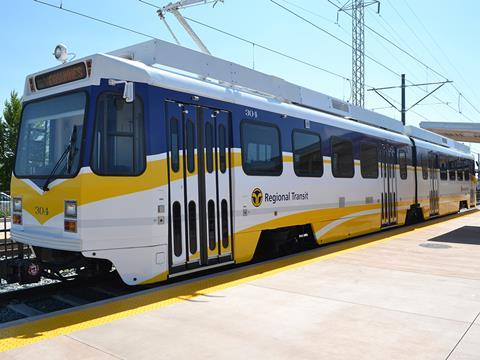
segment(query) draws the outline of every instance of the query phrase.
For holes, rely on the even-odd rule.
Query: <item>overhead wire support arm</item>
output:
[[[405,126],[406,118],[406,112],[410,110],[419,104],[428,97],[430,96],[438,90],[443,86],[448,83],[452,83],[453,81],[448,80],[440,82],[434,82],[426,83],[405,85],[405,76],[406,75],[402,74],[402,82],[401,86],[393,86],[378,88],[371,88],[366,91],[373,91],[377,94],[394,108],[402,114],[402,122]],[[437,87],[428,93],[412,105],[406,109],[405,92],[406,87],[414,87],[425,86],[427,85],[438,85]],[[402,93],[401,109],[399,109],[389,100],[382,94],[379,92],[382,90],[397,89],[401,87]]]
[[[394,108],[398,111],[401,112],[401,110],[397,108],[397,106],[393,104],[390,100],[381,93],[378,91],[382,89],[371,88],[373,89],[369,89],[366,91],[374,91],[376,93],[389,104],[390,104],[390,106]]]
[[[417,87],[431,85],[439,85],[439,84],[443,85],[449,83],[453,83],[453,81],[447,80],[445,81],[435,82],[421,83],[417,84],[413,84],[405,85],[405,88],[412,87]],[[367,91],[386,90],[393,89],[397,89],[402,87],[400,86],[387,86],[389,87],[385,87],[377,88],[379,87],[367,89]]]

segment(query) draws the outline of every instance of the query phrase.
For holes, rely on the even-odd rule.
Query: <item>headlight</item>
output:
[[[65,213],[64,211],[65,217],[72,218],[76,218],[77,216],[77,202],[75,201],[65,201]]]
[[[22,210],[22,199],[20,198],[13,198],[13,211],[16,212],[21,212]]]

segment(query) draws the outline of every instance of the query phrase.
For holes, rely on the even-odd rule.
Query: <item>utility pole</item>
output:
[[[401,120],[403,125],[407,124],[406,123],[406,105],[405,86],[405,74],[402,74],[401,77]]]
[[[351,11],[352,23],[352,104],[364,108],[365,98],[365,43],[364,30],[365,26],[364,9],[370,5],[377,4],[377,14],[380,10],[380,1],[350,0],[337,11],[337,23],[338,21],[338,13],[342,11],[344,12]]]

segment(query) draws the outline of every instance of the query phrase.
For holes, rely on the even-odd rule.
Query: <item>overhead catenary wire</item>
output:
[[[380,37],[398,50],[409,56],[409,57],[413,59],[441,77],[445,80],[448,80],[448,78],[444,76],[440,73],[426,64],[410,53],[403,49],[392,41],[374,29],[367,25],[365,25],[365,29],[366,28],[375,34]],[[342,8],[340,7],[332,1],[328,0],[328,2],[334,6],[339,10]],[[353,16],[347,12],[345,12],[349,17]],[[269,0],[272,1],[274,0]]]
[[[63,6],[59,6],[40,0],[33,0],[34,2],[60,10],[79,16],[98,22],[123,30],[127,31],[146,37],[153,39],[157,39],[157,37],[136,30],[108,21],[89,15],[72,10],[68,9]]]
[[[412,59],[432,72],[445,80],[448,80],[448,77],[436,70],[431,66],[427,64],[411,53],[415,52],[410,48],[410,52],[405,50],[383,35],[371,27],[367,25],[364,26],[373,33],[381,38]],[[412,29],[391,2],[387,0],[402,21],[409,29],[419,41],[422,45],[427,51],[435,60],[445,72],[445,70],[442,65],[438,62],[418,36],[416,32]],[[454,83],[451,83],[451,85],[464,99],[476,112],[480,114],[480,110],[462,93]],[[330,0],[326,0],[331,4],[339,10],[342,8]],[[347,15],[352,16],[352,15],[346,12]],[[434,38],[430,35],[429,35],[432,39]],[[413,10],[410,8],[411,12]]]
[[[268,0],[272,3],[288,12],[293,15],[309,24],[317,29],[322,32],[326,34],[348,47],[352,49],[352,45],[335,35],[319,26],[308,19],[299,14],[274,0]],[[380,61],[365,53],[365,57],[378,65],[382,67],[386,70],[397,76],[401,75],[395,71],[382,63]]]
[[[409,5],[407,0],[404,0],[404,2],[407,7],[414,16],[418,22],[422,27],[434,44],[440,51],[451,67],[459,76],[461,79],[470,90],[477,99],[480,99],[473,88],[470,85],[465,79],[462,74],[452,62],[449,56],[448,55],[437,42],[423,22],[416,13]],[[460,92],[457,88],[456,90],[460,93]],[[455,88],[456,88],[454,84],[452,84]]]
[[[351,48],[352,46],[333,34],[322,28],[311,21],[300,15],[299,14],[274,0],[268,0],[293,15],[309,24],[332,37],[338,41]],[[394,74],[399,76],[401,75],[384,64],[377,60],[373,58],[369,55],[365,54],[365,57],[371,60],[385,69]],[[473,123],[473,120],[464,114],[460,113],[447,102],[446,102],[434,95],[432,95],[436,100],[444,102],[445,105],[461,115]],[[432,71],[436,73],[443,78],[449,80],[441,74],[436,71],[437,70],[432,69]],[[336,4],[332,3],[333,5],[337,6]],[[429,65],[424,64],[425,67]]]
[[[77,11],[69,9],[63,6],[59,6],[40,0],[32,0],[35,2],[59,10],[94,21],[126,31],[152,39],[157,39],[159,37],[139,31],[105,20]],[[194,19],[188,18],[188,20],[198,23],[198,24],[207,26],[214,30],[219,31],[227,35],[232,36],[238,39],[260,47],[286,57],[290,59],[331,74],[347,81],[351,81],[349,78],[345,76],[320,67],[289,55],[285,54],[281,52],[253,42],[251,41],[227,32],[202,23]],[[400,75],[383,64],[378,64],[398,76]],[[456,111],[452,106],[447,103],[443,102],[445,105],[449,106],[452,110]],[[340,39],[339,40],[343,43],[350,47],[352,46]],[[461,115],[468,119],[469,121],[473,121],[462,113]],[[306,21],[316,27],[316,25],[307,20]],[[157,8],[158,8],[155,4],[148,4]],[[144,3],[148,3],[142,0],[138,0]],[[417,113],[418,116],[425,117]],[[437,98],[437,100],[442,101],[442,100]],[[278,4],[279,6],[283,7],[282,5]],[[269,1],[275,2],[273,0]]]
[[[218,32],[223,33],[223,34],[237,39],[238,40],[242,41],[276,54],[303,64],[337,77],[346,80],[350,81],[350,78],[319,66],[311,63],[292,56],[258,43],[252,41],[241,37],[237,35],[230,33],[194,19],[186,16],[184,18],[192,22]]]
[[[187,16],[183,15],[183,17],[189,21],[223,34],[236,39],[243,42],[281,56],[316,69],[337,77],[348,81],[352,80],[346,76],[303,60],[293,56],[274,49],[262,44],[253,41],[232,33],[226,31]],[[159,7],[154,4],[144,0],[137,0],[142,3],[158,9]]]
[[[216,31],[222,32],[224,34],[255,46],[289,59],[303,64],[316,69],[345,80],[350,81],[348,77],[337,73],[319,66],[297,58],[277,50],[273,49],[261,44],[249,40],[236,35],[214,27],[191,18],[185,17],[188,20]],[[83,13],[69,9],[63,6],[59,6],[40,0],[33,0],[34,2],[60,10],[91,20],[123,30],[131,32],[152,39],[158,39],[158,37],[120,25]],[[156,5],[142,0],[138,0],[143,3],[158,8]]]

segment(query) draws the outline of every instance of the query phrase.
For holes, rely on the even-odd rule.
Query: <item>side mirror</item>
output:
[[[134,101],[135,97],[134,88],[134,84],[133,82],[123,81],[119,81],[112,79],[108,80],[108,82],[109,86],[115,86],[119,84],[124,84],[123,98],[125,102],[130,103]]]
[[[127,103],[129,103],[133,102],[135,98],[134,87],[134,83],[132,82],[126,82],[124,86],[123,98],[124,98]]]

